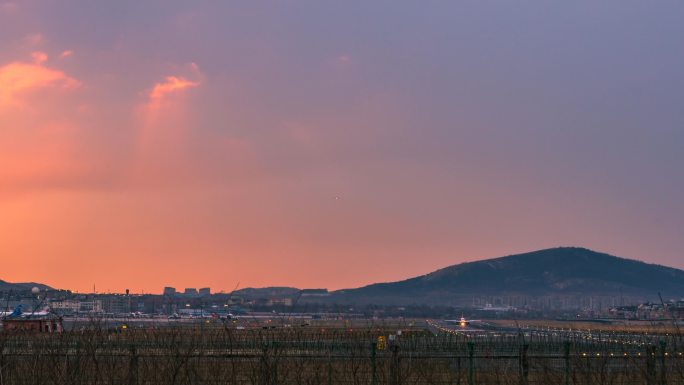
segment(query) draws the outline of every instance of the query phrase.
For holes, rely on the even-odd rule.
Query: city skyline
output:
[[[92,289],[157,293],[165,286],[208,288],[230,292],[234,287],[285,286],[338,289],[418,276],[453,264],[559,246],[577,246],[682,269],[684,211],[683,130],[684,51],[681,46],[683,4],[628,1],[553,3],[458,2],[427,5],[408,2],[384,2],[223,4],[206,1],[38,2],[0,2],[0,279],[12,282],[34,281],[82,292]]]

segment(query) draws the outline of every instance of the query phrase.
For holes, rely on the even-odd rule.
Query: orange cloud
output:
[[[169,94],[175,93],[182,90],[199,86],[200,82],[191,81],[182,77],[168,76],[163,83],[157,83],[149,93],[149,98],[151,105],[158,105],[159,102]]]
[[[69,57],[73,55],[73,51],[71,50],[65,50],[60,54],[60,58],[65,58]]]
[[[68,76],[62,71],[44,66],[43,64],[47,59],[47,55],[40,52],[34,52],[32,55],[34,62],[13,62],[0,67],[0,110],[10,106],[14,106],[20,103],[22,95],[33,90],[42,88],[51,87],[68,88],[77,87],[80,83],[76,80]]]
[[[203,82],[204,77],[197,64],[193,62],[186,66],[184,71],[188,72],[192,75],[188,77],[180,76],[166,76],[163,82],[156,83],[147,95],[148,101],[144,107],[149,114],[149,109],[157,109],[162,106],[167,99],[172,101],[172,96],[180,94],[187,89],[197,87]],[[173,99],[177,99],[175,96]]]

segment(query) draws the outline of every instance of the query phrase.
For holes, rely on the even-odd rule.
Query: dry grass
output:
[[[397,328],[380,325],[351,328],[294,327],[290,328],[239,330],[229,327],[214,326],[129,330],[113,332],[95,324],[89,330],[48,335],[29,335],[0,333],[0,385],[17,384],[172,384],[248,384],[252,385],[327,384],[386,384],[401,385],[438,384],[468,384],[471,377],[473,384],[621,384],[660,384],[663,379],[668,384],[684,384],[684,359],[668,343],[666,351],[648,344],[635,346],[624,341],[600,342],[581,340],[566,341],[559,338],[536,336],[522,340],[516,336],[474,337],[434,334],[418,329],[405,330],[398,342],[383,350],[373,351],[372,344],[381,335],[387,338]],[[566,342],[570,353],[565,355]]]
[[[679,327],[674,326],[671,321],[667,320],[663,321],[640,321],[626,320],[614,321],[610,323],[596,322],[582,322],[559,320],[487,320],[486,322],[499,326],[509,327],[526,326],[537,328],[545,328],[566,329],[590,331],[637,333],[659,334],[663,335],[670,334],[677,334],[680,332]]]

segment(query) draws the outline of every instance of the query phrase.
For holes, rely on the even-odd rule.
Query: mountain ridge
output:
[[[481,295],[509,295],[530,296],[559,295],[600,295],[607,296],[630,295],[656,295],[661,292],[670,295],[684,296],[684,271],[674,268],[615,256],[579,247],[559,247],[494,258],[456,264],[419,276],[398,281],[372,284],[352,289],[333,291],[331,300],[342,302],[362,302],[405,303],[410,302],[427,303],[452,301],[457,297]]]
[[[42,290],[49,289],[53,289],[49,286],[44,284],[33,282],[26,282],[14,283],[5,281],[0,279],[0,291],[20,291],[29,290],[33,288],[33,287],[37,287]]]

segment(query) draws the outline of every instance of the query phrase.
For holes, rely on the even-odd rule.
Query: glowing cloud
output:
[[[167,95],[179,92],[185,89],[191,88],[199,86],[199,82],[189,80],[182,77],[168,76],[163,83],[157,83],[149,93],[149,98],[150,106],[158,106],[159,104]]]
[[[190,73],[190,77],[185,77],[180,75],[176,76],[166,76],[163,82],[156,83],[152,88],[147,95],[148,101],[144,107],[149,111],[151,109],[156,109],[162,106],[163,102],[168,99],[170,100],[173,95],[181,94],[183,90],[191,88],[198,87],[204,79],[204,77],[197,64],[191,61],[185,68],[185,71]]]
[[[65,50],[60,54],[60,58],[65,58],[69,57],[73,55],[73,51],[71,50]]]
[[[13,62],[0,67],[0,109],[20,103],[20,96],[24,93],[40,88],[53,87],[68,88],[77,87],[80,83],[76,80],[68,76],[64,72],[42,65],[47,59],[47,55],[41,52],[34,52],[32,55],[34,62]]]

